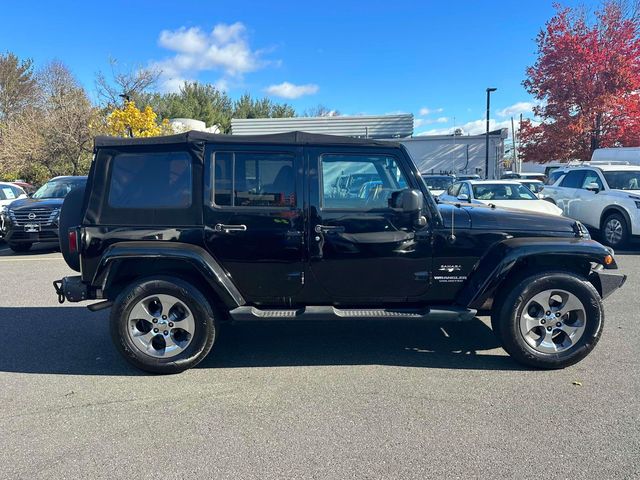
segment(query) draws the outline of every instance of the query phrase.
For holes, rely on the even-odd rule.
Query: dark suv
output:
[[[86,191],[76,190],[66,198],[60,218],[61,248],[68,265],[82,273],[53,282],[60,301],[103,300],[88,307],[92,310],[111,307],[111,333],[116,346],[131,363],[144,370],[162,373],[180,372],[200,362],[213,346],[220,321],[314,320],[318,319],[463,320],[490,313],[493,327],[504,347],[517,361],[540,368],[561,368],[579,361],[594,348],[603,330],[603,298],[622,285],[626,277],[617,273],[613,252],[592,240],[581,223],[565,218],[465,204],[437,205],[401,144],[301,133],[260,136],[227,136],[190,132],[179,135],[147,139],[98,138]],[[376,185],[366,196],[333,189],[337,179],[361,174]]]
[[[11,203],[6,212],[7,227],[6,241],[11,249],[16,252],[24,252],[29,250],[33,244],[38,242],[58,244],[59,240],[58,235],[59,231],[58,218],[65,197],[71,190],[84,187],[88,178],[83,176],[62,176],[51,179],[36,191],[30,198],[18,199]]]

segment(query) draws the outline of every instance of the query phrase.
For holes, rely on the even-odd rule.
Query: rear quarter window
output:
[[[113,208],[137,209],[160,208],[188,208],[192,202],[192,177],[191,158],[187,152],[159,152],[157,153],[122,153],[115,156],[112,161],[111,177],[109,185],[108,204]]]

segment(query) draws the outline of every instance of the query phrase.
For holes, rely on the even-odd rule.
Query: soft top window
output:
[[[191,158],[187,152],[158,152],[156,153],[120,153],[113,158],[108,201],[110,206],[114,208],[142,209],[153,208],[188,208],[192,202],[192,181]]]

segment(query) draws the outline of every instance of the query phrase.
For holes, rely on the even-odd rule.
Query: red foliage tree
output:
[[[608,0],[595,15],[595,21],[590,23],[586,13],[556,5],[556,14],[537,35],[538,58],[535,64],[527,69],[527,78],[523,83],[528,92],[539,101],[534,113],[542,123],[523,122],[520,137],[522,144],[521,151],[525,161],[548,162],[554,160],[567,161],[573,159],[590,160],[592,148],[610,146],[640,146],[640,22],[637,16],[626,16],[619,1]]]

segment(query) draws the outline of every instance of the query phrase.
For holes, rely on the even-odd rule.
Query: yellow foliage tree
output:
[[[122,108],[113,110],[107,117],[107,131],[109,135],[126,137],[130,136],[137,137],[150,137],[163,135],[173,133],[171,127],[166,119],[159,123],[157,121],[157,115],[150,106],[146,106],[143,110],[138,109],[134,101],[126,101]]]

